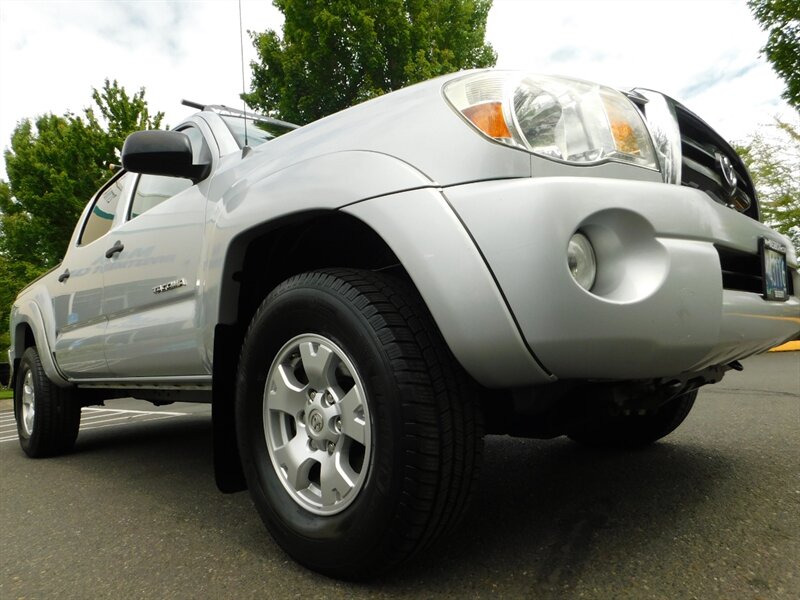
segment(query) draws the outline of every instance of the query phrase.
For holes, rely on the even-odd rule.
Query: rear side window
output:
[[[258,120],[256,115],[247,118],[246,123],[244,118],[235,116],[219,115],[228,128],[240,147],[245,146],[245,137],[247,137],[247,145],[254,147],[260,145],[288,132],[292,131],[293,127],[285,127],[278,124]],[[245,136],[245,128],[247,128],[247,136]]]
[[[103,236],[111,229],[115,215],[124,191],[129,175],[127,173],[112,182],[100,192],[86,221],[78,243],[82,246],[89,244]]]

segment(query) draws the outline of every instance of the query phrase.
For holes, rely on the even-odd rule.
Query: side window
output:
[[[129,219],[133,219],[153,208],[169,198],[192,186],[192,182],[186,179],[163,176],[149,175],[141,175],[137,184],[132,203],[130,212]]]
[[[123,195],[126,185],[131,175],[127,173],[112,181],[106,188],[101,190],[84,225],[78,244],[82,246],[89,244],[98,239],[110,231],[120,200]]]
[[[192,182],[186,179],[163,176],[149,175],[141,175],[135,191],[129,215],[129,221],[153,208],[171,197],[192,186]],[[196,164],[210,160],[210,151],[200,131],[195,127],[190,126],[177,130],[188,136],[193,150],[193,162]]]

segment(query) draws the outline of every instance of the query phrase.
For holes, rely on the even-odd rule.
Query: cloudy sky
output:
[[[640,86],[660,90],[683,101],[730,140],[743,139],[774,116],[794,114],[780,98],[782,85],[758,51],[766,40],[742,0],[629,0],[625,1],[533,0],[495,0],[488,19],[487,38],[498,53],[498,66],[574,76],[621,87]],[[151,109],[165,111],[167,123],[173,126],[192,111],[179,103],[183,99],[239,106],[238,94],[242,89],[238,5],[236,0],[128,1],[102,0],[66,1],[0,0],[0,147],[7,148],[13,128],[21,119],[43,113],[81,112],[90,102],[91,87],[101,87],[105,78],[117,79],[131,93],[143,86]],[[242,0],[242,18],[244,30],[280,29],[283,15],[267,1]],[[245,61],[256,58],[249,39],[245,38]],[[1,161],[0,177],[5,177],[5,161]]]

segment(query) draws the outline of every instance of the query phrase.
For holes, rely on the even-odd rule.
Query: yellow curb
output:
[[[771,349],[770,352],[793,351],[800,351],[800,341],[789,341],[782,345]]]

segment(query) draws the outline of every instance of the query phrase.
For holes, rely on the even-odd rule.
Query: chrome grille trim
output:
[[[680,133],[682,161],[682,172],[681,185],[696,188],[705,192],[716,201],[757,220],[759,216],[758,206],[754,186],[745,166],[741,159],[727,142],[700,118],[685,107],[673,101]],[[725,177],[722,164],[725,159],[730,162],[726,168],[734,170]],[[726,179],[731,179],[730,184]]]
[[[702,190],[717,202],[759,221],[759,210],[755,189],[745,165],[730,145],[703,120],[678,102],[667,96],[651,90],[636,88],[633,92],[647,99],[647,103],[636,103],[644,116],[652,137],[662,170],[664,181]]]
[[[682,175],[681,151],[680,142],[680,132],[674,108],[669,98],[657,92],[650,90],[637,88],[631,91],[646,99],[646,104],[637,104],[645,117],[645,121],[653,139],[654,146],[661,168],[663,179],[666,183],[680,184]]]

